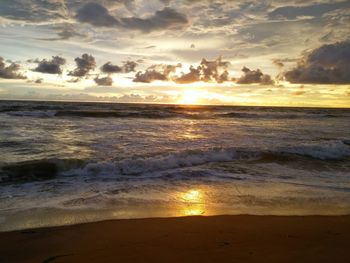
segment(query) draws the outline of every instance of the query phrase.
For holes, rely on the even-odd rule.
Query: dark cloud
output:
[[[101,72],[108,74],[119,73],[127,73],[134,72],[137,65],[138,65],[136,62],[132,61],[125,61],[123,65],[122,66],[114,65],[110,62],[105,63],[101,68]]]
[[[20,73],[18,73],[19,68],[20,70],[20,65],[12,62],[9,66],[6,66],[6,65],[3,58],[1,56],[0,59],[0,78],[9,79],[25,79],[27,78]]]
[[[150,83],[156,80],[165,81],[173,81],[179,84],[186,84],[201,81],[208,82],[221,83],[230,80],[229,75],[227,68],[230,63],[227,61],[223,61],[220,56],[217,60],[209,61],[203,58],[198,68],[191,65],[188,73],[184,73],[180,76],[176,76],[171,73],[176,73],[176,68],[180,68],[183,66],[179,63],[177,66],[171,65],[154,65],[150,67],[144,72],[138,72],[135,77],[133,81],[138,82]]]
[[[282,60],[280,59],[273,59],[272,62],[274,65],[280,69],[284,67],[284,64]]]
[[[38,65],[34,70],[34,71],[43,73],[52,74],[62,74],[62,70],[61,66],[65,65],[66,61],[64,58],[57,56],[53,56],[51,60],[45,60],[47,59],[41,60],[41,61],[37,59],[35,60],[28,60],[29,62],[38,63]]]
[[[223,61],[221,57],[213,61],[209,61],[203,58],[200,65],[196,68],[191,65],[189,73],[183,74],[181,76],[174,79],[175,83],[184,84],[191,83],[199,81],[210,82],[222,83],[229,80],[229,74],[226,68],[231,64],[227,61]]]
[[[119,21],[111,15],[107,9],[103,6],[99,4],[95,3],[88,3],[83,6],[83,7],[79,9],[76,15],[76,19],[81,22],[90,24],[99,27],[113,27],[119,25],[120,25]]]
[[[176,69],[177,68],[182,66],[181,64],[175,65],[167,65],[161,64],[159,65],[154,65],[150,67],[144,72],[138,72],[133,80],[135,82],[151,83],[152,82],[157,80],[164,81],[170,80],[170,75],[171,73],[175,73]]]
[[[179,84],[186,84],[201,81],[201,71],[199,67],[197,68],[196,68],[191,65],[190,68],[190,72],[186,73],[187,74],[182,74],[182,76],[175,78],[174,81]]]
[[[97,77],[94,79],[95,83],[99,85],[100,86],[112,86],[113,82],[113,79],[111,77],[107,76],[108,77],[103,77],[101,78]]]
[[[298,59],[292,58],[274,58],[276,59],[272,59],[272,63],[277,67],[280,69],[284,67],[285,65],[285,63],[295,62],[299,60]]]
[[[77,67],[67,75],[77,77],[83,77],[87,75],[90,71],[95,69],[96,67],[96,63],[95,59],[92,55],[84,54],[83,54],[81,58],[79,57],[75,58],[76,65]]]
[[[314,50],[310,53],[304,56],[298,63],[296,67],[291,70],[284,73],[284,76],[286,80],[292,83],[300,83],[323,84],[350,84],[350,42],[338,42],[334,44],[324,45]]]
[[[101,69],[101,72],[109,74],[115,73],[119,73],[122,72],[122,67],[119,67],[121,66],[111,64],[111,62],[109,62],[105,63],[100,69]]]
[[[131,29],[139,30],[145,32],[149,32],[157,30],[170,29],[179,29],[183,27],[188,24],[188,20],[185,14],[182,14],[171,8],[167,7],[158,11],[152,16],[148,18],[143,19],[141,18],[133,17],[121,18],[122,25],[126,28]]]
[[[11,20],[15,20],[36,23],[58,19],[67,19],[66,14],[66,7],[64,1],[57,1],[53,0],[49,1],[29,0],[7,0],[3,1],[0,1],[0,16],[4,17]]]
[[[29,23],[48,23],[52,24],[53,21],[62,22],[62,20],[68,20],[71,18],[69,13],[78,11],[88,4],[85,3],[91,1],[75,0],[6,0],[2,0],[0,3],[0,16],[13,21],[21,21]],[[119,7],[123,5],[130,11],[135,10],[134,1],[132,0],[93,0],[94,3],[90,3],[90,9],[86,10],[85,16],[82,17],[83,20],[89,14],[93,14],[94,9],[93,8],[95,4],[100,8],[102,4],[109,8]],[[101,14],[99,12],[97,8],[97,14]]]
[[[138,64],[136,62],[132,61],[127,61],[125,62],[124,63],[124,64],[122,68],[123,68],[123,72],[125,73],[134,72]]]
[[[272,80],[270,75],[264,74],[262,73],[260,69],[254,70],[250,70],[249,68],[245,67],[244,66],[242,70],[244,73],[244,75],[239,78],[238,78],[236,82],[239,84],[249,84],[258,83],[264,85],[270,85],[274,84],[274,81]]]
[[[45,38],[37,38],[38,40],[51,41],[67,40],[76,37],[84,38],[87,36],[84,34],[82,34],[78,32],[74,29],[72,25],[57,25],[59,26],[54,26],[53,29],[54,30],[57,32],[57,37]]]
[[[280,7],[274,10],[268,14],[269,18],[272,19],[295,19],[299,17],[303,17],[308,16],[313,17],[317,17],[321,16],[326,13],[339,9],[349,8],[350,7],[350,3],[349,1],[345,1],[343,2],[333,3],[329,3],[317,4],[305,6],[286,6]]]
[[[147,33],[153,31],[167,29],[178,29],[189,23],[188,22],[186,15],[182,14],[171,8],[167,7],[161,10],[156,11],[156,13],[148,18],[128,17],[119,18],[115,17],[109,13],[108,9],[101,5],[97,3],[88,3],[78,10],[75,18],[79,21],[84,23],[88,23],[94,26],[101,27],[115,27],[117,26],[128,29],[137,30]]]

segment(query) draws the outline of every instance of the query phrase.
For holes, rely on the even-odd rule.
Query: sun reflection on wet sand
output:
[[[187,216],[202,215],[206,214],[205,201],[205,199],[202,191],[197,189],[195,190],[190,190],[179,194],[179,198],[182,203],[181,207],[179,208],[178,212],[180,216]]]

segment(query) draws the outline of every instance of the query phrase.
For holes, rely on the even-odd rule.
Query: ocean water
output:
[[[28,102],[0,101],[0,231],[79,223],[118,218],[129,218],[198,215],[234,214],[283,215],[337,215],[350,213],[350,109],[332,109],[253,107],[152,105],[54,102]]]

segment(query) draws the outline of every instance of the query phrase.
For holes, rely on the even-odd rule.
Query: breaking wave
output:
[[[231,147],[227,148],[216,148],[197,150],[189,150],[180,152],[168,153],[145,158],[132,158],[115,161],[101,162],[88,160],[86,161],[75,159],[57,159],[32,161],[3,165],[0,169],[0,180],[2,183],[13,182],[23,182],[35,180],[47,180],[62,174],[69,175],[102,175],[111,176],[118,175],[122,176],[143,175],[175,169],[203,165],[210,163],[227,162],[235,160],[241,161],[253,159],[259,160],[267,162],[272,162],[283,159],[285,161],[291,160],[295,157],[320,160],[329,160],[340,161],[350,159],[350,147],[348,139],[343,141],[332,141],[320,144],[314,144],[285,148],[281,148],[274,150],[244,149]]]
[[[271,160],[276,160],[282,157],[302,156],[313,159],[322,160],[342,160],[350,157],[350,147],[342,141],[336,141],[328,143],[302,146],[298,147],[284,148],[271,151],[267,150],[260,151],[256,149],[218,148],[204,150],[188,151],[157,156],[148,158],[128,159],[116,162],[100,163],[89,163],[81,170],[85,173],[91,173],[95,174],[102,173],[122,175],[135,175],[179,168],[195,166],[215,162],[228,162],[237,159],[243,159],[241,160],[256,158],[254,159],[265,158],[268,154]]]

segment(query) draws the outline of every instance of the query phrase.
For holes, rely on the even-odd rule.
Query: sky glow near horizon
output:
[[[0,5],[0,57],[0,99],[66,100],[159,103],[295,106],[350,107],[350,1],[312,1],[282,0],[266,1],[152,0],[148,1],[130,0],[94,0],[90,1],[70,0],[1,0]]]

